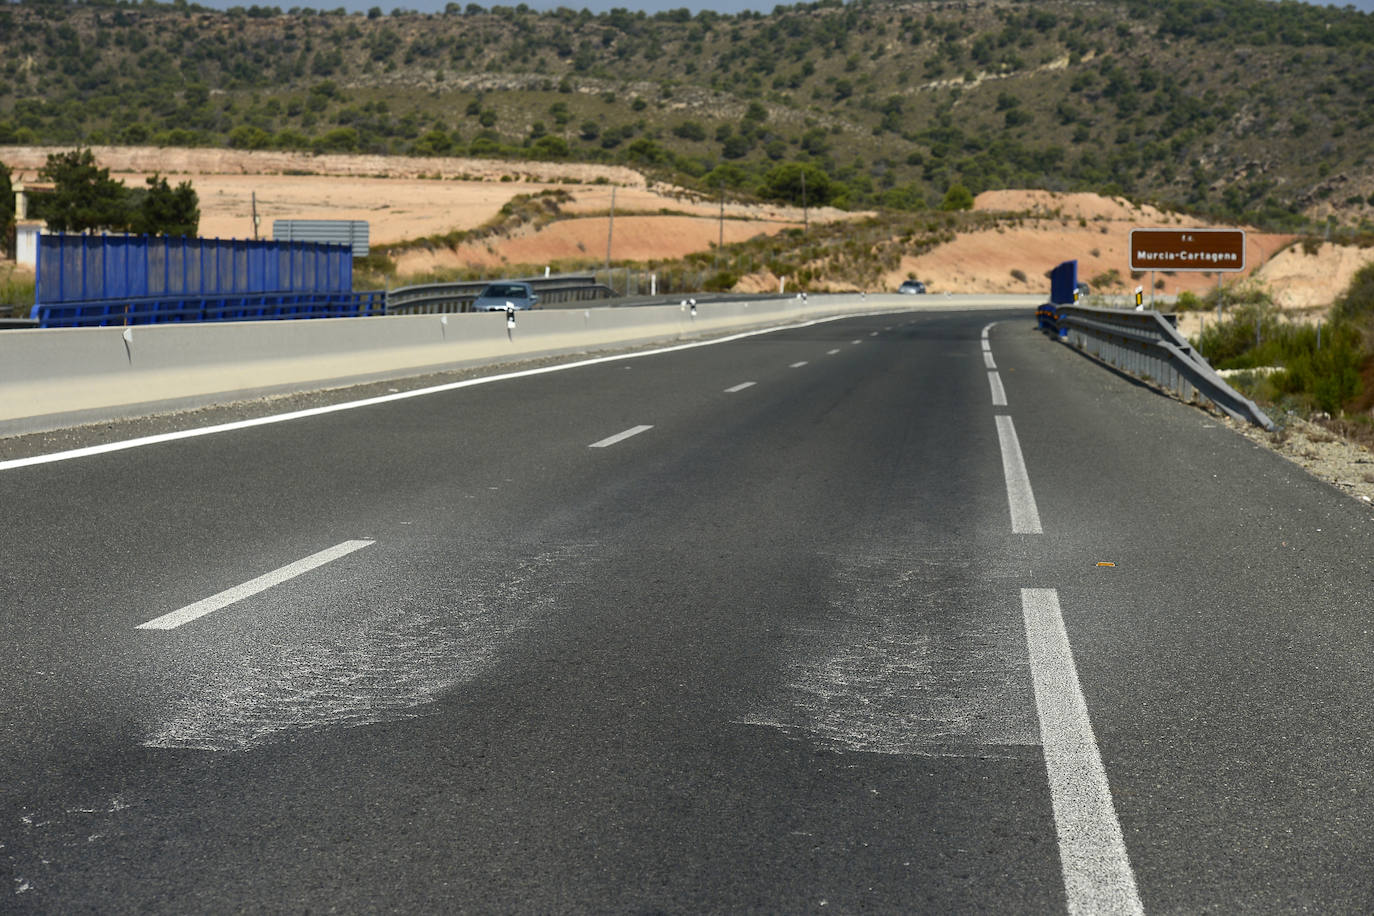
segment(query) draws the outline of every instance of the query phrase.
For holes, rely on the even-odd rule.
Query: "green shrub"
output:
[[[1090,285],[1093,289],[1105,289],[1119,286],[1122,282],[1120,274],[1116,268],[1112,268],[1105,272],[1098,274],[1091,278]]]
[[[1320,328],[1309,325],[1297,325],[1280,320],[1276,309],[1253,306],[1239,308],[1231,319],[1207,327],[1197,340],[1198,350],[1218,369],[1282,368],[1264,378],[1254,377],[1244,386],[1252,397],[1270,402],[1289,397],[1304,406],[1335,415],[1362,394],[1361,367],[1367,357],[1360,332],[1349,322],[1334,322]]]
[[[1332,322],[1348,321],[1367,325],[1374,317],[1374,263],[1370,263],[1356,272],[1349,287],[1334,303],[1331,312]]]
[[[1302,348],[1288,356],[1285,370],[1274,377],[1271,383],[1282,393],[1306,396],[1315,407],[1331,415],[1339,414],[1344,405],[1358,397],[1363,390],[1359,369],[1364,357],[1359,336],[1349,325],[1335,325],[1324,332],[1322,349],[1315,348],[1315,331],[1302,335],[1311,346]]]
[[[730,291],[738,283],[739,275],[727,270],[721,270],[706,278],[703,285],[705,291],[721,292]]]
[[[1303,330],[1279,321],[1277,309],[1271,305],[1244,305],[1230,311],[1226,320],[1208,325],[1199,336],[1197,343],[1198,349],[1217,369],[1243,369],[1264,366],[1283,365],[1282,354],[1295,352],[1293,338]]]
[[[1175,304],[1175,310],[1180,312],[1197,311],[1205,310],[1207,306],[1205,302],[1195,294],[1190,291],[1183,291],[1177,297]]]
[[[970,190],[961,184],[950,185],[939,209],[948,211],[971,210],[974,204],[974,197]]]
[[[536,140],[531,146],[531,152],[537,159],[567,159],[571,152],[568,142],[561,137],[546,135]]]

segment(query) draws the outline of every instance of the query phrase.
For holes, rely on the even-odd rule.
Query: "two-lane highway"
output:
[[[0,631],[10,659],[0,673],[0,853],[5,911],[77,911],[882,912],[1368,909],[1370,659],[1367,613],[1374,529],[1365,511],[1192,409],[1161,398],[1034,333],[1028,313],[908,312],[840,320],[471,383],[201,435],[0,465]]]

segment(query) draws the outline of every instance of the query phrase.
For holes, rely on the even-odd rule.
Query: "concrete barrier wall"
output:
[[[10,435],[281,392],[326,387],[544,356],[672,341],[827,315],[941,305],[912,297],[840,295],[781,300],[698,304],[696,317],[681,305],[518,312],[515,330],[508,330],[504,313],[397,316],[366,318],[135,326],[123,328],[0,331],[0,434]]]

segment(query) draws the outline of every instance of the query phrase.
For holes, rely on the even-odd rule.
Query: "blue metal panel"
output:
[[[1065,305],[1073,304],[1076,300],[1077,284],[1077,260],[1070,260],[1061,263],[1051,271],[1051,303]]]
[[[149,244],[146,262],[145,284],[148,296],[169,293],[171,285],[169,255],[169,249],[164,240],[158,240],[164,244]]]

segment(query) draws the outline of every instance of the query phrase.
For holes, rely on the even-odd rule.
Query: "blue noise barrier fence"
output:
[[[30,315],[44,327],[72,327],[204,321],[260,320],[371,315],[385,312],[384,294],[352,292],[352,255],[349,246],[317,243],[136,236],[95,236],[58,234],[39,236],[35,304]]]

